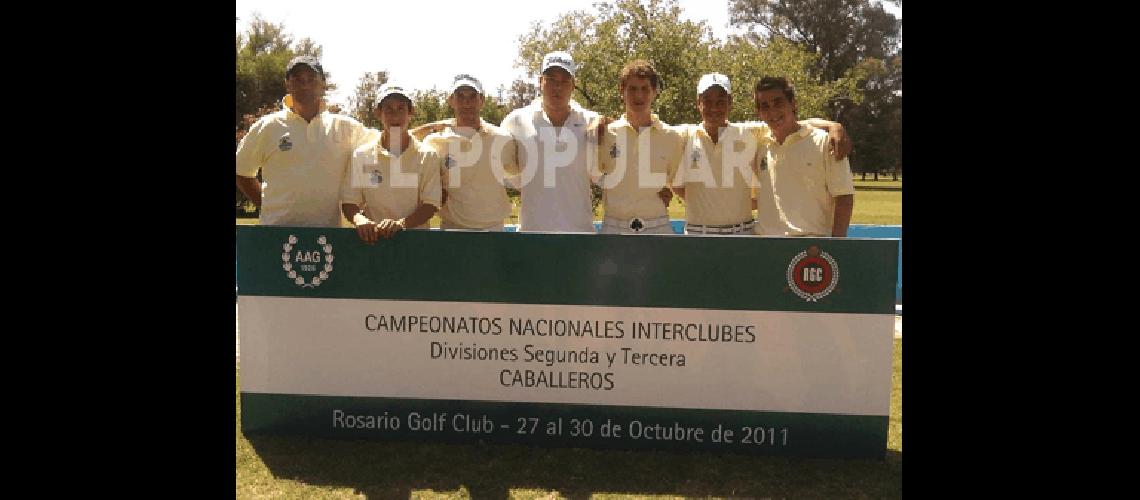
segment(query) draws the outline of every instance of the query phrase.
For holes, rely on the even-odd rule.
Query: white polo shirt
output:
[[[260,168],[264,184],[259,224],[266,225],[341,227],[343,222],[339,202],[339,191],[353,149],[379,136],[379,131],[366,128],[359,122],[347,116],[326,112],[322,103],[321,111],[309,122],[291,110],[292,97],[288,94],[282,101],[282,110],[260,118],[250,129],[239,144],[236,155],[236,174],[247,177],[255,177]]]
[[[399,219],[409,216],[422,204],[441,205],[441,190],[440,177],[441,159],[437,153],[412,138],[407,149],[397,156],[382,146],[379,138],[353,151],[349,173],[345,177],[341,190],[341,203],[349,203],[362,206],[366,217],[377,222],[383,219]],[[431,227],[426,221],[417,228]]]
[[[685,188],[686,218],[688,224],[713,225],[738,224],[752,220],[751,198],[753,186],[758,183],[751,167],[758,148],[758,142],[753,132],[744,126],[730,123],[719,135],[718,142],[714,144],[702,125],[688,124],[675,127],[685,135],[684,147],[673,186]]]
[[[443,158],[440,180],[447,193],[447,200],[439,213],[442,221],[463,227],[478,229],[502,227],[504,220],[510,215],[511,205],[503,183],[505,176],[519,174],[516,142],[509,133],[480,119],[479,127],[469,139],[452,128],[427,136],[422,143]],[[455,120],[450,119],[449,126],[454,128]]]
[[[651,125],[639,131],[623,117],[609,125],[598,152],[600,171],[605,174],[600,182],[604,190],[605,216],[624,220],[636,217],[646,219],[667,216],[667,208],[658,195],[659,191],[670,183],[675,175],[684,147],[684,137],[680,131],[660,121],[655,113],[651,117]]]
[[[774,236],[831,236],[834,219],[835,197],[854,193],[853,181],[848,158],[836,162],[829,150],[828,132],[802,126],[786,138],[783,144],[776,143],[774,136],[768,135],[771,142],[766,151],[759,153],[756,161],[760,167],[760,186],[758,190],[758,219],[754,234]]]
[[[590,185],[590,167],[596,160],[596,144],[587,132],[588,123],[599,114],[571,103],[571,112],[562,127],[555,128],[542,108],[540,97],[527,106],[514,110],[504,118],[501,127],[508,132],[518,141],[517,156],[521,171],[519,181],[521,196],[520,219],[520,231],[551,231],[595,233]]]

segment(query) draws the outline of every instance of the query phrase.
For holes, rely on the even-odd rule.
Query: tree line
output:
[[[853,172],[877,176],[882,172],[901,173],[902,92],[902,22],[875,0],[726,0],[731,24],[743,33],[717,39],[705,21],[683,20],[676,0],[619,0],[594,4],[593,9],[566,12],[547,25],[535,21],[520,37],[515,65],[526,70],[529,79],[488,90],[482,118],[497,125],[507,113],[532,101],[537,95],[537,76],[543,54],[556,50],[568,50],[579,64],[574,98],[585,107],[616,118],[623,110],[618,89],[618,74],[624,63],[641,57],[654,63],[663,83],[654,108],[666,123],[699,123],[694,86],[703,73],[718,72],[727,75],[733,83],[733,103],[729,121],[755,120],[751,88],[762,75],[784,75],[796,85],[800,117],[823,117],[843,123],[856,143],[850,158]],[[258,117],[277,110],[284,93],[284,64],[295,55],[321,56],[321,46],[306,38],[295,42],[284,26],[255,16],[246,30],[237,32],[237,78],[236,129],[238,139]],[[381,69],[361,76],[346,106],[330,110],[353,116],[367,126],[380,127],[372,112],[379,87],[388,80],[388,71]],[[444,90],[415,90],[413,126],[452,116]],[[331,90],[335,87],[330,73],[328,80]]]

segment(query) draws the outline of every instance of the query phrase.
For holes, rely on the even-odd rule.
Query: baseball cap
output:
[[[454,77],[450,93],[453,93],[460,88],[465,86],[472,88],[480,94],[485,95],[481,84],[477,78],[467,74],[460,74]]]
[[[567,52],[561,51],[549,52],[544,56],[540,74],[545,72],[552,67],[559,67],[565,69],[571,76],[575,76],[576,72],[576,66],[572,56]]]
[[[309,67],[320,75],[323,80],[325,77],[321,63],[314,57],[310,56],[296,56],[287,63],[285,75],[287,79],[290,76],[297,65],[305,65]]]
[[[387,97],[391,95],[400,95],[411,101],[410,95],[405,91],[403,87],[390,83],[385,83],[380,88],[377,101],[377,107]]]
[[[704,74],[700,79],[697,86],[697,91],[698,97],[711,87],[715,85],[721,86],[727,93],[731,95],[731,85],[727,76],[719,73],[711,73],[707,74]]]

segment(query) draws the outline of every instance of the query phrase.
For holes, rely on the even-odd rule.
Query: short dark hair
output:
[[[775,76],[763,76],[754,87],[754,94],[758,94],[760,91],[771,90],[781,90],[789,101],[795,101],[795,90],[794,85],[788,82],[787,78]]]
[[[637,59],[628,63],[622,68],[619,79],[621,88],[624,88],[627,78],[631,77],[647,78],[655,90],[660,90],[659,77],[653,65],[649,61],[642,59]]]

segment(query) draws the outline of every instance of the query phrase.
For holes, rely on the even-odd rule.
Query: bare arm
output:
[[[262,198],[261,184],[256,177],[248,177],[237,175],[236,180],[237,186],[245,196],[249,199],[260,209]]]
[[[367,244],[374,244],[378,237],[377,224],[366,217],[358,205],[350,203],[341,203],[342,212],[345,218],[352,222],[361,240]]]
[[[412,129],[408,132],[417,139],[416,140],[421,141],[429,134],[442,131],[449,125],[449,119],[444,119],[422,125]]]
[[[846,237],[853,210],[853,195],[849,194],[835,197],[835,206],[834,219],[832,233],[832,237]]]
[[[802,125],[809,125],[813,127],[828,131],[831,151],[837,161],[842,160],[848,156],[853,148],[853,144],[845,129],[842,124],[818,118],[810,118],[797,122]]]
[[[396,232],[404,230],[408,227],[415,227],[425,223],[435,214],[438,209],[433,205],[429,203],[422,203],[409,216],[397,220],[389,219],[385,219],[379,222],[377,226],[380,235],[386,239],[391,238]]]

